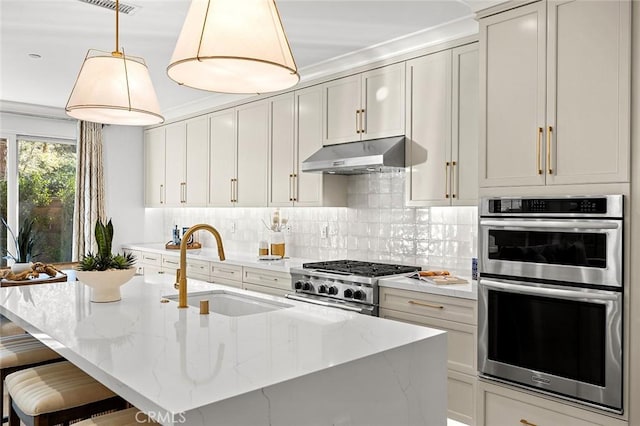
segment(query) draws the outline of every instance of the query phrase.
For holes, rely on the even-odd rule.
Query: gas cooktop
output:
[[[332,261],[305,263],[303,265],[303,269],[312,269],[317,271],[321,271],[346,274],[351,274],[366,277],[376,277],[409,273],[417,271],[421,269],[420,267],[412,266],[369,262],[349,260],[338,260]]]

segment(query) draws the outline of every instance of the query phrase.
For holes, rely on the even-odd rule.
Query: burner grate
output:
[[[415,266],[402,265],[379,263],[348,260],[339,260],[337,261],[316,262],[303,264],[303,269],[321,269],[327,271],[346,273],[368,277],[375,277],[408,273],[414,272],[421,269]]]

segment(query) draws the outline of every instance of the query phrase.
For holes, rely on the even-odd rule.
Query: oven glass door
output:
[[[563,394],[567,396],[619,409],[621,405],[622,376],[621,371],[622,347],[621,343],[622,297],[619,292],[563,288],[505,281],[481,280],[479,363],[481,372],[525,385]]]
[[[488,219],[481,219],[482,250],[482,272],[519,277],[536,278],[595,285],[621,286],[622,274],[621,262],[622,250],[622,220],[597,220],[590,221],[578,220]]]

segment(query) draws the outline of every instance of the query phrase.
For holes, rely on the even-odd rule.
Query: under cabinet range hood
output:
[[[324,146],[302,162],[302,172],[320,172],[332,174],[363,174],[367,173],[396,171],[405,167],[405,136],[397,136],[385,138]]]

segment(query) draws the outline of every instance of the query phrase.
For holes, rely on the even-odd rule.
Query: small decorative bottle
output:
[[[283,232],[277,231],[271,233],[271,255],[274,255],[284,257],[285,255],[285,240]]]

